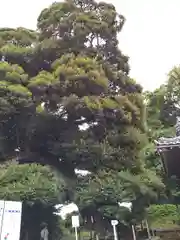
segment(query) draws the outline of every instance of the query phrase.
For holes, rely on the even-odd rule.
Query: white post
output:
[[[97,233],[96,236],[96,240],[99,240],[99,237]]]
[[[113,230],[114,236],[114,240],[118,240],[117,230],[116,225],[113,225]]]
[[[77,215],[73,216],[72,217],[72,226],[75,230],[75,239],[78,240],[78,230],[77,230],[80,225],[79,218],[79,216]]]
[[[136,235],[134,225],[132,225],[132,228],[133,240],[136,240]]]
[[[113,226],[114,240],[118,240],[117,228],[115,227],[118,225],[118,221],[116,220],[111,220],[111,225]]]
[[[78,234],[77,227],[75,227],[75,239],[78,240]]]
[[[148,239],[151,239],[151,235],[148,223],[147,218],[145,221],[148,237]]]

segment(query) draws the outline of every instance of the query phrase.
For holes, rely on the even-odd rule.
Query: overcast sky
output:
[[[179,12],[180,8],[180,0],[108,0],[112,3],[116,5],[117,11],[125,16],[127,20],[123,30],[119,37],[120,49],[130,57],[131,73],[130,75],[143,85],[144,88],[149,89],[154,89],[167,80],[167,74],[172,67],[180,63],[180,32],[179,28],[180,22],[180,16]],[[28,28],[36,29],[36,20],[41,10],[49,5],[54,1],[50,0],[34,0],[30,1],[22,0],[1,0],[0,27],[15,27],[22,26]]]

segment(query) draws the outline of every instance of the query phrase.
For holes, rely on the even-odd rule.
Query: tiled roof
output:
[[[168,138],[162,137],[155,141],[155,143],[158,149],[159,148],[167,148],[176,147],[180,147],[180,117],[177,117],[177,120],[175,128],[176,128],[176,136],[174,137]]]
[[[160,138],[156,141],[155,142],[157,146],[164,145],[172,145],[177,146],[175,145],[180,145],[180,136],[177,137],[167,138],[162,137]]]

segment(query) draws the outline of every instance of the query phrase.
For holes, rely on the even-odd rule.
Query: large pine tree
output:
[[[14,29],[0,29],[0,55],[2,59],[0,66],[0,148],[1,159],[4,160],[15,157],[15,149],[20,148],[18,158],[19,162],[35,162],[52,165],[62,172],[69,185],[69,192],[67,200],[75,200],[85,217],[91,216],[110,219],[118,216],[118,201],[133,201],[136,210],[143,211],[143,207],[154,197],[161,184],[152,173],[146,171],[140,152],[146,142],[145,125],[145,107],[143,102],[141,86],[129,77],[129,70],[128,57],[123,54],[119,48],[118,37],[126,19],[116,12],[115,8],[112,4],[104,3],[98,3],[92,0],[81,1],[77,0],[67,0],[63,2],[57,2],[42,11],[37,22],[38,32],[22,28]],[[85,177],[80,177],[75,174],[75,168],[91,172]]]

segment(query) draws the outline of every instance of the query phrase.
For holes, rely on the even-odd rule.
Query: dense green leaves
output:
[[[32,202],[36,201],[52,205],[57,203],[61,200],[62,202],[63,197],[63,193],[65,188],[65,184],[63,180],[60,181],[50,168],[34,164],[28,165],[29,164],[18,165],[14,163],[10,163],[12,164],[1,165],[0,172],[1,172],[0,176],[0,198],[2,199],[20,201]],[[61,191],[61,197],[59,194]]]
[[[169,204],[166,204],[162,205],[151,205],[148,209],[148,219],[151,224],[152,227],[165,228],[170,228],[174,226],[178,225],[179,217],[179,213],[178,208],[180,207],[175,205]]]

